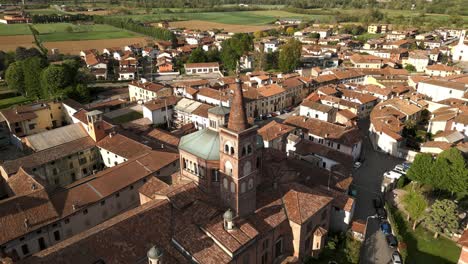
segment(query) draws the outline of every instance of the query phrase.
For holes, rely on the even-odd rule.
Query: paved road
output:
[[[369,121],[360,121],[359,126],[364,137],[362,153],[364,161],[361,167],[354,174],[354,182],[352,188],[357,190],[356,204],[357,204],[354,215],[355,219],[362,219],[365,221],[368,217],[376,214],[372,201],[375,198],[381,196],[381,185],[383,178],[383,173],[388,170],[392,169],[395,165],[403,162],[403,160],[395,158],[383,153],[374,151],[368,137],[368,133]],[[376,219],[369,218],[369,225],[366,234],[366,239],[362,248],[360,264],[388,264],[392,251],[387,245],[384,236],[379,230],[379,221]]]

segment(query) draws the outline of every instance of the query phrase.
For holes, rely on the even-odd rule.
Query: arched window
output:
[[[228,181],[225,177],[223,180],[223,185],[224,189],[227,189],[228,187]]]
[[[249,175],[252,169],[252,166],[250,161],[248,161],[244,164],[243,169],[243,176],[245,176]]]
[[[250,154],[252,153],[252,148],[251,144],[248,144],[247,147],[247,153]]]
[[[249,179],[248,184],[248,189],[251,190],[254,186],[253,187],[254,183],[253,185],[253,179],[251,179],[253,178]]]
[[[235,191],[235,183],[233,182],[231,182],[230,187],[232,193],[236,192]]]
[[[232,163],[231,165],[230,161],[226,161],[225,164],[224,170],[226,174],[232,176],[233,170]]]
[[[245,193],[246,189],[246,184],[247,183],[243,182],[241,184],[241,193]]]
[[[235,153],[233,144],[229,141],[226,141],[225,144],[224,149],[224,153],[232,155],[234,155],[234,153]]]

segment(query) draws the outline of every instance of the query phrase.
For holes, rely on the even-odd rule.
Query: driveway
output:
[[[403,161],[387,154],[375,151],[372,146],[369,139],[368,134],[369,120],[361,120],[358,125],[363,136],[363,145],[361,157],[364,161],[361,167],[354,172],[354,180],[352,189],[357,191],[356,200],[356,208],[354,214],[354,218],[366,221],[368,217],[376,214],[372,201],[375,198],[382,197],[381,186],[383,178],[383,173],[393,168],[397,164],[402,163]],[[379,230],[379,220],[371,218],[369,218],[365,241],[361,253],[360,264],[388,264],[393,250],[387,246],[384,235]]]

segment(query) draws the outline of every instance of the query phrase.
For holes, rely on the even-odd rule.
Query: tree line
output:
[[[49,64],[48,60],[40,51],[35,48],[27,49],[19,46],[14,54],[14,60],[10,57],[8,66],[5,72],[5,80],[9,88],[15,90],[20,94],[31,99],[45,99],[69,97],[81,102],[85,102],[89,100],[90,93],[86,84],[94,79],[94,76],[90,75],[87,71],[80,69],[81,63],[78,58],[65,60],[60,64]],[[3,57],[13,56],[11,54]]]
[[[84,14],[69,15],[47,14],[49,15],[43,14],[35,14],[37,15],[32,15],[32,22],[35,23],[56,23],[67,22],[86,21],[92,21],[94,17]]]
[[[174,34],[169,30],[163,28],[159,28],[151,26],[146,26],[140,23],[128,18],[118,18],[99,16],[94,16],[94,22],[98,24],[105,24],[135,32],[146,35],[152,37],[156,39],[171,41],[175,42],[176,38]]]

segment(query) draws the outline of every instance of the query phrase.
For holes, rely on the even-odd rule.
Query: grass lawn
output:
[[[18,104],[25,103],[30,101],[31,100],[23,96],[18,96],[16,97],[12,97],[0,100],[0,109],[8,108],[9,107],[13,105]]]
[[[128,113],[117,117],[112,119],[113,122],[117,124],[121,124],[129,122],[143,117],[143,114],[135,111],[132,111]]]
[[[146,15],[129,15],[117,16],[115,17],[130,18],[137,20],[147,22],[162,20],[201,20],[219,23],[242,25],[263,25],[272,23],[279,18],[301,18],[306,20],[325,19],[329,19],[330,15],[313,15],[299,14],[278,10],[262,10],[260,11],[247,11],[225,12],[188,13],[158,13]]]
[[[58,10],[53,8],[50,8],[46,9],[34,9],[26,10],[26,12],[31,14],[34,15],[45,15],[60,14],[64,14],[64,12]]]
[[[457,263],[461,249],[452,241],[443,237],[436,239],[433,238],[433,234],[425,229],[421,226],[417,226],[417,230],[413,231],[410,223],[406,222],[405,217],[396,209],[392,207],[391,211],[393,215],[400,234],[404,241],[399,241],[406,244],[407,252],[407,256],[406,263],[419,264],[452,264]]]
[[[34,24],[35,28],[39,31],[41,40],[46,42],[59,41],[88,40],[107,39],[126,38],[139,36],[139,34],[107,25],[95,24],[97,25],[76,25],[69,23],[54,23],[52,24]],[[8,25],[0,24],[0,35],[30,35],[31,33],[28,26],[24,24],[18,24]],[[73,29],[73,32],[68,33],[66,30],[70,25]]]

